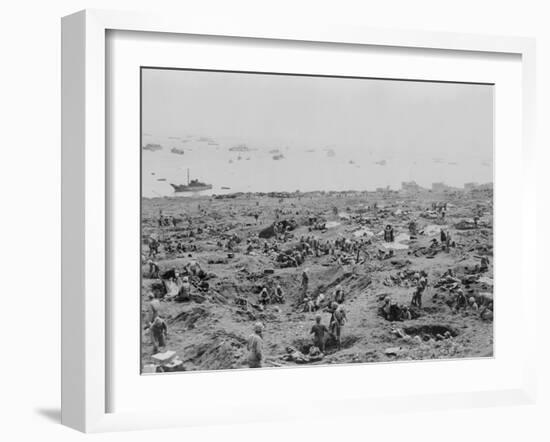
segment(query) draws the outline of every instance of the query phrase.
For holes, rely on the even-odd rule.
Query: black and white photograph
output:
[[[285,368],[340,364],[493,357],[493,248],[494,84],[253,72],[218,71],[141,67],[141,319],[141,374],[259,368]]]

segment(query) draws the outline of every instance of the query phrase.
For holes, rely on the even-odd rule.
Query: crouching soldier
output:
[[[259,295],[259,301],[258,301],[261,305],[266,306],[269,302],[269,297],[268,292],[266,287],[263,287]]]
[[[179,302],[183,302],[188,301],[190,300],[191,292],[191,285],[189,282],[189,278],[186,276],[182,278],[182,283],[177,295],[176,296],[175,300]]]
[[[345,296],[344,292],[340,284],[336,288],[334,295],[334,301],[338,303],[338,304],[342,304],[344,302]]]
[[[386,296],[383,301],[383,303],[378,309],[378,314],[384,318],[384,319],[389,320],[391,298],[388,296]]]
[[[456,293],[455,302],[455,311],[458,312],[461,308],[465,308],[467,303],[467,300],[464,294],[462,289],[458,289]]]
[[[277,285],[273,293],[272,298],[273,303],[278,303],[283,304],[285,301],[284,297],[284,293],[280,284],[277,284]]]
[[[482,256],[480,259],[480,263],[477,267],[479,273],[484,273],[488,271],[489,267],[489,258],[486,256]]]
[[[156,353],[158,352],[160,348],[164,348],[166,339],[167,331],[167,326],[164,320],[160,316],[156,316],[155,320],[151,323],[150,330],[153,347],[153,352]]]
[[[486,321],[493,320],[493,304],[491,301],[490,303],[484,306],[483,307],[480,312],[480,317],[481,319]]]

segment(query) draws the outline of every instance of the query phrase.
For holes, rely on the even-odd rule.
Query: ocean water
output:
[[[228,149],[237,144],[234,140],[216,139],[217,145],[209,144],[198,137],[162,138],[147,134],[143,136],[143,145],[150,143],[160,144],[163,148],[155,152],[142,149],[142,197],[167,196],[188,196],[188,193],[175,194],[170,184],[187,184],[187,168],[191,178],[212,184],[213,189],[199,194],[219,194],[235,192],[303,191],[326,190],[374,190],[378,187],[400,188],[402,181],[416,181],[419,185],[429,188],[433,182],[442,182],[452,186],[461,187],[467,182],[487,183],[493,181],[493,163],[474,154],[464,155],[457,151],[447,152],[443,147],[437,155],[415,152],[403,147],[402,152],[386,151],[369,146],[277,146],[248,143],[249,152],[235,152]],[[284,158],[277,160],[273,159],[272,149],[278,149]],[[171,153],[173,146],[184,151],[183,155]],[[377,164],[385,161],[385,165]]]

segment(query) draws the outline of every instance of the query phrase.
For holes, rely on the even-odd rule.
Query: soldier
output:
[[[417,232],[417,226],[416,221],[412,220],[411,220],[409,224],[409,232],[411,236],[416,236]]]
[[[304,269],[302,273],[301,288],[301,301],[303,301],[306,296],[308,288],[309,282],[309,278],[308,269]]]
[[[388,296],[386,296],[383,301],[383,303],[378,309],[378,311],[379,315],[383,317],[384,319],[389,320],[391,298]]]
[[[411,302],[411,305],[414,305],[421,309],[422,305],[422,299],[423,289],[421,285],[419,284],[416,288],[413,294]]]
[[[486,256],[482,256],[480,259],[479,272],[482,273],[487,272],[489,267],[489,258]]]
[[[184,301],[188,301],[190,298],[191,289],[191,285],[189,282],[189,278],[185,275],[182,279],[182,283],[175,300],[180,302]]]
[[[337,285],[334,296],[334,301],[338,303],[338,304],[342,304],[344,301],[345,296],[342,288],[341,285]]]
[[[446,252],[449,252],[451,247],[452,239],[451,235],[448,231],[446,235],[445,248]]]
[[[152,237],[150,237],[148,242],[149,252],[149,256],[151,256],[156,257],[156,256],[159,252],[158,253],[159,242]]]
[[[321,315],[316,315],[316,323],[312,327],[310,334],[313,334],[313,345],[317,347],[321,352],[325,353],[325,335],[329,333],[328,329],[325,325],[321,324]]]
[[[384,231],[384,240],[387,242],[393,242],[394,240],[394,230],[392,226],[388,224],[385,228]]]
[[[155,262],[151,260],[148,260],[149,270],[149,278],[152,279],[158,279],[159,277],[159,273],[160,269],[158,263]]]
[[[160,316],[156,316],[155,320],[151,323],[150,330],[152,340],[153,348],[153,352],[156,353],[160,350],[158,349],[165,347],[165,343],[167,332],[167,326],[164,320]]]
[[[266,305],[269,303],[269,297],[268,292],[266,287],[263,287],[259,295],[259,303],[265,306]]]
[[[342,305],[338,305],[332,316],[330,326],[331,332],[335,338],[337,343],[338,350],[342,349],[341,348],[341,334],[342,328],[346,321],[346,314],[344,309]]]
[[[466,306],[467,301],[462,289],[458,289],[456,294],[455,301],[455,310],[458,312],[460,308],[465,308]]]
[[[284,294],[280,284],[277,284],[276,288],[275,288],[273,296],[275,302],[283,304],[285,300],[284,298]]]
[[[151,316],[149,322],[152,324],[159,315],[160,305],[160,300],[156,299],[153,293],[149,293],[148,296],[149,301],[150,313]]]
[[[249,336],[248,341],[247,348],[249,352],[248,359],[248,363],[250,368],[262,368],[263,352],[263,341],[262,337],[263,329],[263,325],[259,322],[254,325],[254,333]]]
[[[427,274],[423,269],[420,273],[420,277],[418,283],[422,288],[422,291],[425,291],[427,287],[428,283],[427,276]]]
[[[491,302],[486,305],[484,305],[480,312],[480,318],[483,320],[493,320],[493,302]]]

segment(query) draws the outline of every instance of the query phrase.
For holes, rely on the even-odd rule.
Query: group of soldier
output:
[[[322,315],[317,313],[310,332],[314,346],[325,354],[328,340],[332,340],[337,348],[341,348],[342,330],[347,319],[344,307],[345,297],[344,291],[340,285],[336,287],[332,296],[325,296],[323,292],[310,290],[310,276],[307,268],[302,271],[297,305],[305,312],[325,312],[331,314],[328,326],[322,323]],[[301,267],[310,256],[317,257],[328,255],[338,257],[342,254],[349,254],[359,263],[361,252],[369,241],[362,238],[349,239],[341,235],[333,240],[322,240],[312,235],[302,236],[290,252],[280,252],[276,240],[272,248],[266,240],[263,245],[263,252],[267,254],[276,251],[285,258],[276,260],[294,267]],[[398,304],[389,297],[385,297],[378,313],[390,321],[396,321],[412,319],[412,307],[422,309],[422,298],[428,286],[428,274],[422,270],[415,277],[415,286],[409,306]],[[150,329],[154,353],[164,346],[168,330],[166,323],[159,314],[159,300],[150,295],[151,317],[145,328]],[[264,325],[260,322],[256,322],[247,342],[249,368],[261,367],[264,360]],[[266,287],[262,287],[258,296],[258,303],[265,308],[269,304],[281,304],[285,302],[285,296],[281,284],[277,284],[270,290]],[[492,314],[492,305],[479,306],[474,297],[466,298],[460,288],[456,292],[455,309],[468,308],[481,311],[480,315],[485,318]],[[159,265],[153,259],[158,253],[160,241],[152,238],[149,242],[149,274],[151,278],[161,278]],[[449,232],[441,229],[440,239],[444,249],[448,251],[454,244]],[[275,239],[286,241],[287,228],[275,222],[274,229]],[[395,240],[395,230],[389,223],[384,229],[384,240],[391,243]],[[229,236],[225,246],[230,252],[241,242],[237,235]],[[261,239],[247,241],[247,254],[256,249],[262,250]],[[447,205],[443,203],[433,207],[444,219]],[[488,259],[483,257],[477,269],[481,272],[488,270]],[[408,227],[411,235],[417,235],[417,225],[415,221],[411,221]],[[190,292],[191,287],[186,276],[181,290]],[[159,225],[168,225],[168,218],[160,216]],[[185,268],[191,274],[195,274],[197,269]],[[258,221],[258,214],[254,213],[255,220]]]
[[[325,353],[327,343],[331,338],[338,349],[341,349],[341,341],[342,329],[347,319],[344,307],[344,291],[339,284],[334,293],[333,300],[328,303],[323,311],[330,313],[330,318],[328,327],[322,323],[322,318],[321,314],[317,314],[313,325],[310,332],[312,336],[313,346],[317,348],[321,353]],[[250,368],[258,368],[262,367],[264,356],[263,348],[264,344],[263,338],[264,326],[261,322],[254,323],[253,332],[249,337],[247,343],[248,356],[247,360]],[[278,284],[271,297],[264,286],[259,295],[259,303],[265,305],[269,303],[284,301],[284,296],[280,285]],[[321,298],[324,299],[324,295],[320,294],[317,299]],[[307,276],[307,271],[303,273]],[[276,297],[274,302],[273,296]]]

